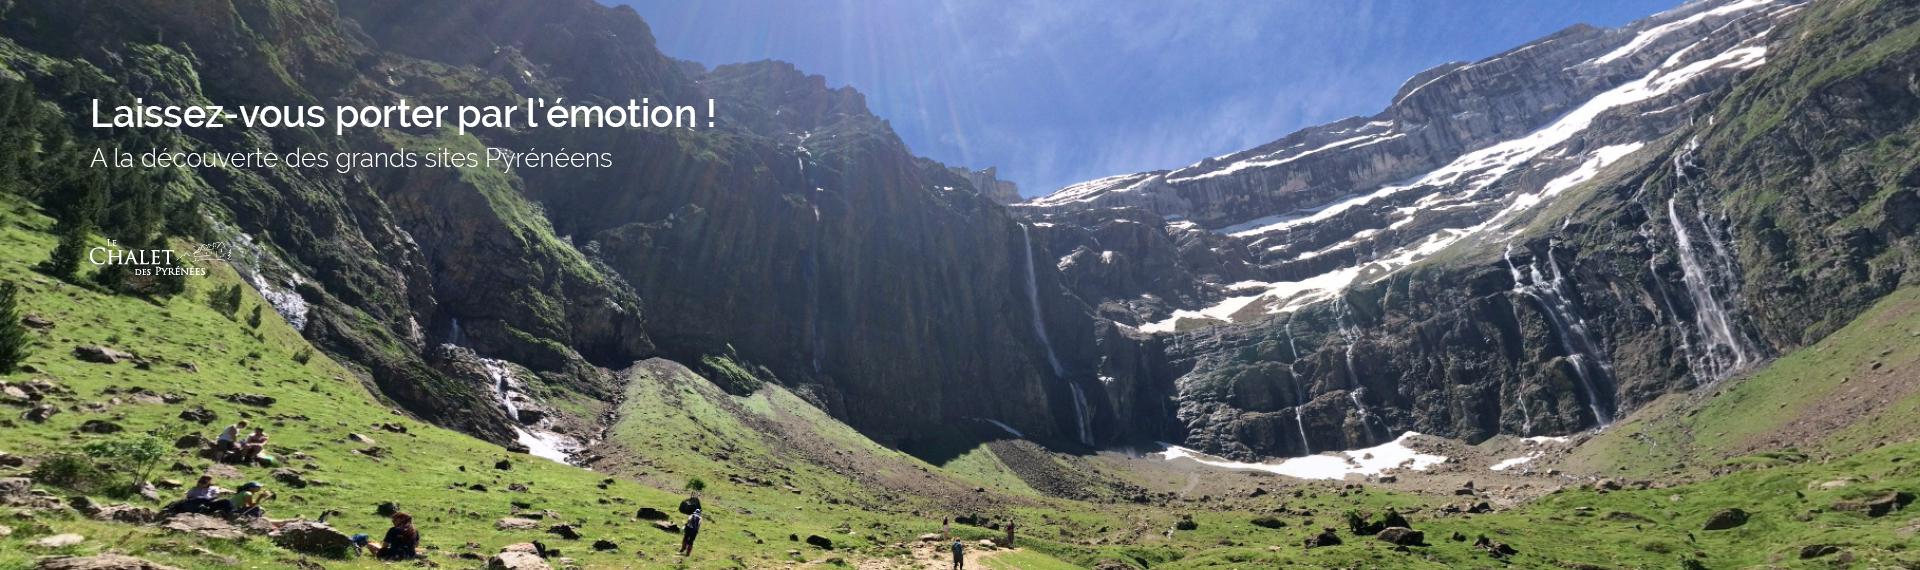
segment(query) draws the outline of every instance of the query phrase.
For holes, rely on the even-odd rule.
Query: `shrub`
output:
[[[168,438],[155,434],[144,434],[114,439],[90,442],[82,446],[82,451],[92,457],[105,462],[116,472],[126,474],[132,478],[122,488],[128,490],[147,480],[151,473],[171,451]]]
[[[83,492],[95,490],[108,482],[110,478],[92,459],[83,453],[73,452],[60,452],[47,457],[33,470],[32,477],[35,481],[49,485]]]
[[[18,286],[11,282],[0,284],[0,375],[15,372],[29,354],[31,338],[22,322],[19,307],[20,292]]]

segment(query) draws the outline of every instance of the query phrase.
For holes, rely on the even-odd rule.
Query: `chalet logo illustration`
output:
[[[232,246],[225,242],[215,242],[198,245],[183,256],[174,250],[165,248],[139,249],[121,248],[117,240],[109,242],[109,246],[98,246],[88,249],[87,262],[97,266],[128,266],[136,276],[204,276],[207,272],[205,267],[183,264],[187,262],[199,264],[211,261],[226,261],[232,252]]]

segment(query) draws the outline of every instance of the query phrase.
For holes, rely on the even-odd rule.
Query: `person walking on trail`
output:
[[[951,544],[951,548],[953,565],[952,566],[953,570],[964,570],[965,561],[964,559],[965,547],[962,541],[956,539]]]
[[[689,516],[683,528],[683,538],[681,547],[679,552],[681,556],[690,556],[696,539],[701,527],[703,520],[703,512],[699,509],[695,509]]]
[[[1004,548],[1013,548],[1014,546],[1016,524],[1010,520],[1005,527],[1005,540],[1002,546]]]
[[[951,518],[943,518],[942,525],[942,537],[945,539],[952,539],[951,526]]]

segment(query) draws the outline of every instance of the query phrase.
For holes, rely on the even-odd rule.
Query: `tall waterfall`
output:
[[[1295,389],[1295,400],[1293,408],[1297,430],[1305,455],[1313,455],[1310,441],[1304,427],[1304,422],[1302,409],[1307,402],[1306,389],[1300,376],[1297,372],[1297,365],[1300,360],[1300,354],[1291,331],[1291,317],[1284,325],[1284,327],[1292,357],[1288,367]]]
[[[1700,337],[1701,345],[1699,351],[1690,352],[1696,369],[1704,371],[1709,382],[1723,379],[1746,367],[1750,361],[1749,352],[1730,315],[1729,309],[1715,293],[1708,267],[1703,261],[1677,209],[1677,199],[1670,198],[1667,205],[1668,219],[1674,233],[1676,248],[1683,274],[1683,281],[1694,306],[1694,325]],[[1724,250],[1715,247],[1715,255],[1724,256]],[[1715,260],[1725,262],[1723,256]]]
[[[817,374],[822,371],[822,363],[825,347],[825,340],[821,337],[819,323],[821,317],[819,306],[821,294],[818,278],[818,257],[821,244],[821,215],[818,205],[813,205],[812,210],[814,225],[811,240],[811,244],[806,253],[802,268],[802,276],[807,287],[808,303],[805,316],[808,326],[808,339],[812,371]],[[804,160],[801,167],[804,174]]]
[[[1343,297],[1336,306],[1336,326],[1347,343],[1344,353],[1344,365],[1348,379],[1353,385],[1348,394],[1358,416],[1362,423],[1365,435],[1370,438],[1380,437],[1379,442],[1388,438],[1377,435],[1375,427],[1385,428],[1380,419],[1370,412],[1361,397],[1364,388],[1360,383],[1355,364],[1355,351],[1360,335],[1357,324],[1351,322],[1351,307]]]
[[[1037,274],[1034,267],[1033,248],[1030,238],[1030,230],[1026,224],[1019,224],[1022,233],[1025,262],[1026,291],[1032,314],[1032,325],[1038,338],[1041,342],[1047,359],[1056,377],[1067,383],[1073,398],[1078,439],[1082,444],[1093,446],[1094,442],[1089,405],[1082,387],[1068,379],[1048,336],[1037,288]]]
[[[1610,363],[1601,352],[1589,333],[1587,324],[1561,289],[1565,280],[1553,257],[1551,244],[1548,249],[1547,264],[1551,277],[1543,273],[1538,261],[1530,262],[1528,271],[1523,273],[1511,259],[1512,245],[1508,244],[1504,257],[1515,285],[1514,293],[1535,300],[1552,327],[1562,350],[1571,364],[1586,396],[1588,405],[1599,426],[1612,424],[1611,401],[1612,372]],[[1601,398],[1605,389],[1606,400]]]

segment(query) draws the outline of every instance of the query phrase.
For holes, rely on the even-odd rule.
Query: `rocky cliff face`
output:
[[[1656,396],[1719,381],[1818,337],[1903,281],[1915,249],[1910,224],[1893,221],[1909,203],[1912,152],[1901,149],[1915,109],[1906,65],[1916,52],[1899,32],[1914,21],[1911,8],[1894,3],[1815,7],[1786,2],[1696,2],[1614,31],[1577,27],[1478,63],[1446,65],[1414,77],[1382,114],[1304,130],[1267,145],[1172,171],[1126,175],[1075,185],[1020,206],[1026,216],[1057,224],[1062,243],[1104,243],[1097,259],[1080,246],[1056,251],[1069,284],[1098,275],[1073,291],[1109,317],[1156,336],[1167,351],[1179,438],[1196,447],[1234,456],[1296,454],[1376,444],[1408,429],[1465,438],[1568,433],[1607,423]],[[1143,223],[1145,240],[1102,239],[1121,223]],[[1206,255],[1168,255],[1199,234],[1210,240]],[[1817,72],[1818,61],[1849,61],[1844,72]],[[1874,17],[1874,25],[1838,23]]]

